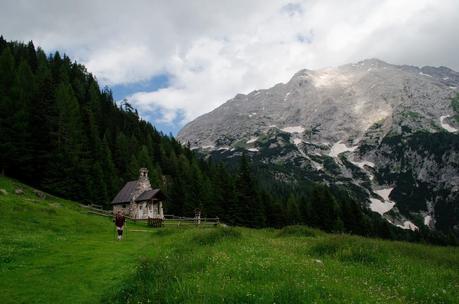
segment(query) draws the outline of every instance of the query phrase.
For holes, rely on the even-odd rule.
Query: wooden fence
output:
[[[164,224],[167,225],[175,225],[180,226],[187,225],[204,226],[202,227],[209,226],[215,226],[220,224],[220,219],[217,217],[213,218],[191,217],[183,217],[171,215],[165,215]]]
[[[102,216],[111,217],[113,217],[113,215],[112,211],[102,209],[102,206],[90,204],[91,205],[86,205],[80,204],[81,207],[87,209],[87,212],[90,214],[94,214]]]
[[[209,227],[216,226],[220,224],[220,219],[217,217],[213,218],[191,217],[183,217],[172,215],[164,215],[164,219],[135,219],[128,216],[124,216],[128,219],[137,222],[146,222],[150,226],[154,227],[169,226],[175,225],[176,226],[190,226]],[[92,205],[81,205],[81,207],[86,209],[89,214],[91,214],[108,217],[114,217],[112,210],[106,210],[102,209],[102,206],[96,205],[90,204]]]

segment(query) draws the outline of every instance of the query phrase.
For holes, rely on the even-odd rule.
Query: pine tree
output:
[[[139,164],[135,155],[132,155],[129,162],[127,170],[127,174],[126,176],[128,180],[136,180],[138,177],[139,173],[139,168],[140,168]]]
[[[212,191],[212,205],[208,207],[211,210],[207,210],[211,216],[219,216],[223,221],[227,221],[229,224],[229,219],[231,218],[229,206],[235,203],[236,200],[235,195],[233,184],[230,179],[230,178],[222,164],[218,164],[216,165],[211,165],[210,168],[211,172],[210,179]]]
[[[35,85],[34,76],[27,62],[23,60],[19,65],[16,74],[16,76],[11,88],[12,102],[9,109],[10,113],[5,119],[8,128],[10,132],[10,139],[13,143],[12,153],[14,154],[14,167],[24,175],[26,181],[30,181],[31,177],[31,162],[34,156],[32,151],[30,149],[30,114],[32,106],[32,99],[35,92]]]
[[[273,200],[268,193],[262,193],[263,199],[265,203],[266,217],[266,224],[271,227],[280,228],[286,226],[288,223],[288,221],[285,210],[281,205],[280,203]]]
[[[14,153],[14,136],[13,132],[10,128],[10,118],[13,114],[12,108],[14,105],[12,100],[11,91],[12,84],[15,77],[15,64],[13,55],[9,47],[4,47],[0,57],[0,139],[0,173],[8,173],[11,163],[15,156]]]
[[[0,97],[5,97],[10,95],[10,89],[15,78],[15,61],[10,48],[6,47],[0,55],[0,71],[1,69],[0,78]]]
[[[103,155],[101,164],[103,169],[104,175],[105,184],[107,185],[107,193],[109,198],[114,196],[119,189],[121,185],[114,163],[113,163],[111,150],[110,150],[108,141],[107,136],[104,135],[102,143],[102,151]]]
[[[35,47],[32,41],[30,41],[27,45],[27,61],[32,71],[36,72],[38,65],[37,54],[35,48]]]
[[[291,225],[299,224],[301,221],[300,211],[297,203],[297,199],[291,195],[290,195],[286,203],[286,213],[288,220]]]
[[[114,162],[120,173],[122,181],[125,181],[129,179],[127,172],[129,165],[129,161],[131,160],[131,156],[129,153],[129,142],[127,137],[122,131],[117,134],[116,138],[115,149],[113,154],[114,158]]]
[[[7,46],[8,45],[7,42],[1,34],[0,36],[0,55],[1,55],[3,51]]]
[[[56,144],[56,150],[55,158],[51,165],[50,172],[50,177],[47,184],[59,194],[74,197],[81,199],[81,193],[85,192],[83,188],[85,181],[82,175],[81,160],[83,144],[83,135],[79,104],[73,94],[72,88],[67,84],[60,84],[56,90],[55,97],[58,111]]]
[[[234,213],[236,216],[236,223],[244,226],[253,227],[263,227],[265,220],[264,215],[264,211],[256,191],[256,185],[251,175],[249,163],[247,158],[244,153],[241,158],[240,165],[236,181],[236,189],[237,201],[234,207]]]
[[[151,172],[153,172],[154,168],[151,156],[146,145],[142,145],[137,155],[137,160],[140,167],[144,167],[148,169]]]
[[[309,226],[313,226],[315,221],[316,223],[317,221],[317,217],[315,213],[315,210],[313,209],[311,201],[306,196],[302,196],[299,200],[299,203],[298,201],[301,217],[301,222]]]
[[[343,224],[340,216],[338,204],[328,188],[324,186],[317,186],[313,191],[312,205],[315,211],[315,217],[313,221],[314,226],[318,227],[326,231],[341,231],[343,227]]]
[[[37,68],[35,76],[36,86],[36,94],[34,97],[34,104],[31,108],[30,119],[30,127],[31,138],[30,147],[34,155],[34,161],[31,165],[31,173],[33,177],[31,184],[36,186],[43,187],[41,181],[37,180],[37,176],[41,176],[43,180],[49,177],[48,168],[53,159],[55,148],[52,144],[56,142],[55,138],[57,127],[58,114],[54,94],[55,87],[54,86],[51,71],[45,53],[39,49],[37,52]]]
[[[356,234],[365,235],[367,232],[365,228],[365,222],[363,214],[361,210],[355,201],[347,199],[344,199],[341,205],[343,223],[346,231]]]

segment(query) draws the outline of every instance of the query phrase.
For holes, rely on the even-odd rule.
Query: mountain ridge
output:
[[[332,185],[343,185],[349,191],[365,206],[385,217],[389,222],[407,229],[418,229],[419,225],[458,230],[458,218],[459,156],[456,148],[458,140],[459,116],[454,97],[459,85],[459,73],[445,67],[418,67],[403,65],[393,65],[377,59],[368,59],[359,62],[314,71],[306,69],[300,70],[285,84],[281,83],[265,90],[257,90],[245,95],[239,94],[214,110],[187,124],[177,136],[180,141],[212,157],[227,160],[247,152],[255,161],[272,168],[274,163],[283,164],[290,169],[290,182],[307,179]],[[409,191],[402,192],[403,184],[410,184]],[[416,191],[424,193],[422,197],[412,198]],[[447,216],[444,208],[452,210],[453,217]],[[436,217],[436,205],[438,210],[446,215]],[[299,168],[303,169],[300,174],[291,173]],[[437,146],[428,145],[429,141],[438,142]],[[427,190],[417,189],[421,183]]]
[[[366,79],[362,79],[371,72],[376,73],[370,81],[370,87],[360,89],[378,89],[378,80],[385,81],[391,80],[390,77],[394,76],[394,72],[401,74],[396,81],[413,81],[413,78],[423,83],[441,85],[445,92],[441,97],[445,101],[452,97],[459,83],[459,73],[443,67],[424,67],[420,68],[412,66],[402,66],[392,65],[377,59],[368,59],[352,64],[348,64],[333,68],[326,68],[315,71],[304,69],[298,72],[286,83],[277,84],[269,89],[263,90],[255,90],[246,95],[242,94],[238,94],[232,99],[210,112],[201,116],[184,126],[179,132],[177,137],[183,141],[190,141],[191,145],[203,146],[212,145],[212,136],[204,136],[207,134],[201,134],[199,140],[205,139],[204,143],[198,142],[192,142],[195,138],[189,134],[188,130],[196,126],[195,122],[209,119],[213,113],[220,112],[226,109],[232,102],[240,106],[244,106],[243,102],[252,99],[256,100],[261,95],[267,92],[271,94],[277,94],[273,99],[283,102],[288,102],[296,92],[294,86],[306,86],[314,93],[333,95],[333,90],[339,89],[340,85],[349,88],[357,88]],[[248,109],[245,112],[249,119],[258,114],[263,114],[263,106]],[[443,109],[439,109],[443,115],[451,114],[447,109],[448,105],[445,103]],[[279,119],[274,118],[274,122],[272,119],[267,119],[266,126],[274,125]],[[299,96],[303,99],[312,98],[322,96]],[[375,116],[370,121],[374,123],[379,117]],[[432,75],[422,72],[437,71]],[[362,98],[368,96],[361,96],[357,95],[352,97]],[[289,112],[284,109],[272,109],[275,110],[285,110],[281,113]],[[209,121],[203,129],[208,129]],[[303,123],[295,117],[297,123]],[[290,127],[284,124],[278,127]],[[353,92],[362,94],[367,92]],[[220,119],[227,121],[227,117]],[[366,125],[364,129],[368,129],[369,125]],[[278,103],[274,106],[283,106]],[[350,78],[354,78],[354,84]],[[381,108],[382,111],[389,109]],[[224,129],[227,126],[220,126]],[[449,76],[445,76],[447,71]],[[336,96],[329,96],[332,97],[336,99]],[[345,97],[342,101],[346,101]]]

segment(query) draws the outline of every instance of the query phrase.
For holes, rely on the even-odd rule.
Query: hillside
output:
[[[425,228],[459,235],[459,160],[457,152],[459,145],[459,112],[457,92],[459,85],[459,73],[445,67],[419,67],[390,64],[374,58],[359,62],[318,70],[300,70],[287,82],[246,94],[239,94],[219,107],[187,124],[178,134],[178,139],[208,156],[231,164],[244,153],[250,156],[265,180],[272,180],[300,188],[309,183],[325,183],[338,192],[346,193],[364,208],[378,214],[388,222],[403,229],[415,230]]]
[[[443,247],[371,239],[340,234],[328,234],[305,227],[288,227],[283,229],[213,228],[204,229],[171,227],[155,229],[129,223],[126,241],[114,241],[112,224],[110,219],[89,214],[76,203],[47,195],[44,200],[37,197],[30,188],[14,180],[0,177],[0,252],[0,303],[146,303],[150,302],[213,303],[217,302],[240,303],[291,303],[306,302],[329,303],[382,303],[459,303],[459,248]],[[19,187],[26,193],[19,195],[14,193]]]

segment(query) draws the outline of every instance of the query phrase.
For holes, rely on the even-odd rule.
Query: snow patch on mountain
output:
[[[424,225],[429,226],[430,226],[432,219],[431,215],[428,215],[424,217]]]
[[[422,72],[419,72],[419,76],[420,75],[428,77],[432,77],[433,76]]]
[[[288,96],[292,93],[290,92],[288,92],[285,94],[284,101],[287,101]]]
[[[311,162],[314,167],[317,171],[323,170],[323,165],[322,165],[319,163],[311,160]]]
[[[373,191],[380,196],[386,201],[390,201],[389,196],[393,189],[393,187],[389,188],[387,188]]]
[[[351,152],[355,151],[358,147],[359,146],[348,147],[340,140],[333,145],[328,155],[331,157],[336,157],[340,154],[346,152]]]
[[[452,115],[445,115],[440,117],[440,123],[442,127],[443,128],[449,132],[451,132],[453,133],[458,131],[459,130],[455,128],[450,125],[444,121],[447,118],[451,116]]]
[[[201,148],[206,150],[210,150],[215,149],[215,146],[213,145],[204,145],[206,146],[202,146]]]
[[[369,207],[370,207],[371,210],[380,214],[381,215],[391,210],[395,205],[395,203],[390,201],[382,201],[379,199],[374,198],[370,198],[371,203]]]
[[[378,213],[382,215],[387,212],[391,210],[395,205],[395,202],[391,201],[389,198],[390,193],[392,192],[393,188],[384,188],[386,189],[375,190],[374,192],[384,199],[382,200],[381,200],[377,198],[370,198],[371,203],[369,208],[373,211]]]
[[[288,126],[290,127],[286,127],[280,130],[284,131],[282,132],[293,133],[303,133],[305,130],[305,128],[301,126]]]
[[[294,138],[293,141],[294,144],[297,145],[301,144],[303,141],[299,138]]]
[[[372,162],[363,160],[363,161],[358,162],[356,161],[349,161],[353,164],[359,167],[364,170],[365,170],[365,166],[370,166],[368,167],[374,168],[375,166],[376,165]]]
[[[249,139],[246,143],[248,144],[253,143],[257,141],[258,137],[253,137]]]
[[[403,229],[408,230],[408,229],[414,231],[419,230],[419,229],[415,224],[410,221],[406,220],[407,221],[404,221],[403,225],[401,225],[397,224],[396,226]]]
[[[372,162],[363,160],[359,162],[355,161],[349,160],[351,163],[355,165],[361,169],[368,175],[370,180],[372,180],[374,179],[374,175],[370,172],[369,171],[365,166],[372,167],[370,168],[375,168],[375,164]]]

